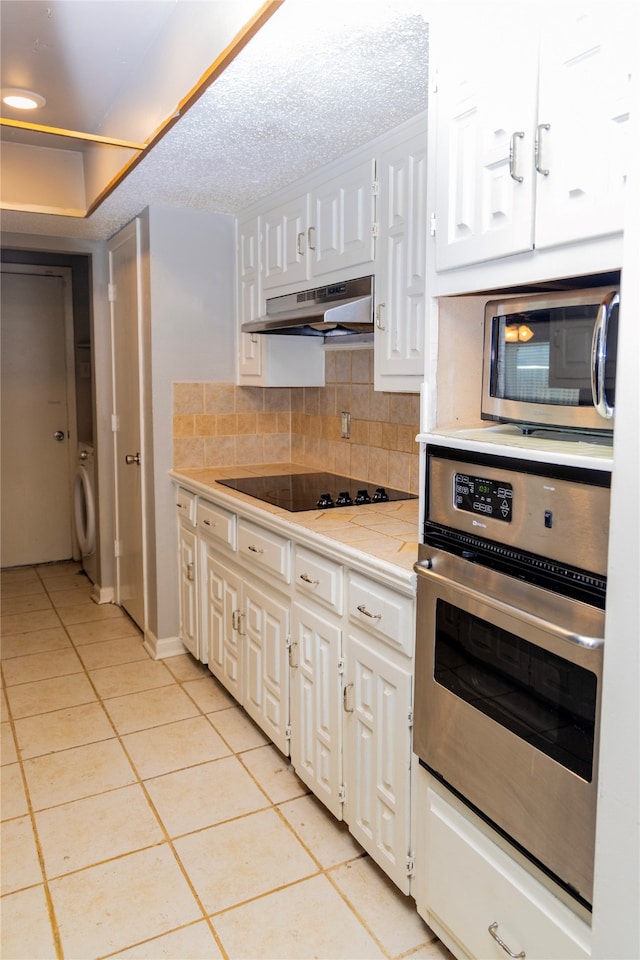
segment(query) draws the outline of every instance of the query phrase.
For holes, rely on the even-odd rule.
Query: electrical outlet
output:
[[[345,411],[342,411],[341,416],[341,437],[346,439],[350,439],[350,421],[351,417],[349,412]]]

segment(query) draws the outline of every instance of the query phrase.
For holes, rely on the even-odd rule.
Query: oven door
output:
[[[604,612],[442,551],[423,545],[416,569],[418,580],[414,735],[414,750],[423,764],[532,858],[588,904],[592,898],[596,800],[596,782]]]

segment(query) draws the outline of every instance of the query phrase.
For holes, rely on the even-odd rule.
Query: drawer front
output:
[[[196,526],[197,495],[183,488],[179,487],[176,490],[176,495],[175,499],[177,515],[187,523],[194,527]]]
[[[249,564],[270,573],[276,578],[285,582],[290,583],[291,564],[290,559],[291,546],[290,541],[273,532],[263,528],[241,517],[238,521],[238,552]]]
[[[382,584],[352,572],[349,577],[348,594],[348,609],[349,617],[375,636],[407,655],[412,657],[414,646],[414,600],[403,595]]]
[[[513,956],[525,956],[531,960],[574,960],[590,957],[590,930],[588,926],[474,825],[438,794],[428,789],[427,922],[444,925],[470,956],[502,960],[508,955],[496,938],[502,940]]]
[[[228,510],[208,502],[201,500],[198,505],[197,515],[198,521],[198,530],[201,535],[236,549],[236,515]]]
[[[342,565],[320,555],[312,552],[303,547],[296,547],[294,561],[294,573],[293,577],[297,590],[306,595],[313,597],[341,615],[343,609],[343,569]]]

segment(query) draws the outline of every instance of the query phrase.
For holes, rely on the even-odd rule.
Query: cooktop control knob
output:
[[[352,505],[353,502],[349,492],[348,491],[340,492],[337,498],[336,503],[337,506],[347,506]]]
[[[366,504],[371,503],[371,498],[368,493],[367,489],[358,490],[355,500],[355,504]]]
[[[373,502],[382,502],[390,500],[384,487],[377,487],[373,496]]]
[[[325,509],[334,507],[334,503],[330,493],[323,493],[320,497],[317,504],[317,508],[321,509]]]

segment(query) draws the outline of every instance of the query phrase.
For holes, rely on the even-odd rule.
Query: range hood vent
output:
[[[242,324],[242,332],[249,333],[274,334],[320,337],[326,341],[341,337],[353,338],[354,334],[372,335],[373,331],[373,277],[371,276],[315,288],[266,300],[266,315],[257,320]]]

